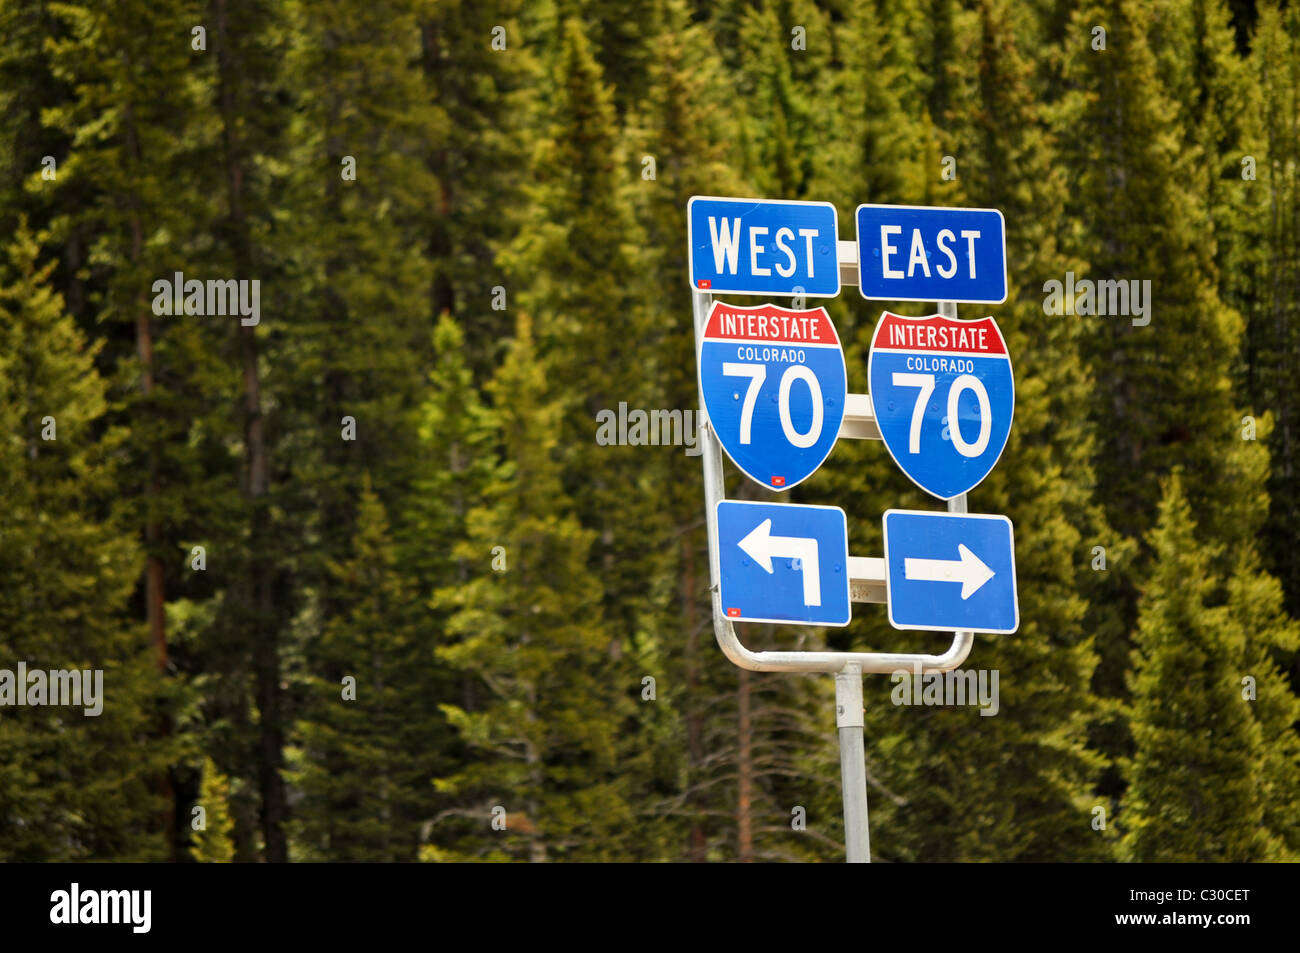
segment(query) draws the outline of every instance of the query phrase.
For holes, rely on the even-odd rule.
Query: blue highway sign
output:
[[[748,308],[715,301],[706,322],[698,359],[700,389],[706,414],[725,452],[744,474],[769,489],[785,491],[811,476],[827,457],[839,434],[847,393],[846,367],[838,335],[825,309],[789,310],[770,305]]]
[[[837,212],[831,203],[694,196],[688,202],[689,277],[692,288],[719,293],[771,296],[835,297],[840,291],[837,245],[838,241]]]
[[[844,627],[851,620],[846,519],[843,510],[837,507],[733,501],[723,500],[717,506],[721,604],[731,620]]]
[[[1007,298],[1007,284],[1004,218],[999,210],[862,204],[857,208],[856,219],[861,295],[870,300],[939,302],[1002,303]]]
[[[868,361],[868,375],[872,407],[887,450],[907,476],[925,491],[945,501],[966,492],[982,481],[997,463],[1009,437],[1014,411],[1014,384],[1007,346],[995,321],[990,317],[970,321],[949,319],[938,315],[918,318],[902,317],[885,311],[875,331]]]
[[[1002,634],[1014,632],[1019,624],[1012,523],[1002,515],[940,513],[889,509],[883,519],[888,614],[891,625],[898,629],[957,630]]]

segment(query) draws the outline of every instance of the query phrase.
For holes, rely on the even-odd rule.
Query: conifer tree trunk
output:
[[[165,574],[159,551],[163,543],[163,529],[147,503],[144,533],[146,548],[145,595],[146,620],[159,671],[165,672],[168,664],[165,622]],[[153,337],[150,306],[146,296],[141,294],[136,297],[137,318],[136,327],[137,351],[140,362],[140,389],[146,401],[154,390],[154,364]],[[165,833],[170,859],[176,860],[174,828],[175,811],[174,794],[169,772],[162,772],[157,782],[163,805],[160,825]],[[131,261],[139,261],[143,253],[143,230],[136,196],[131,196]],[[148,451],[146,501],[157,500],[161,494],[158,451],[152,446]],[[142,159],[132,111],[129,105],[125,110],[124,129],[128,152],[137,162]],[[159,729],[164,738],[170,732],[170,725],[164,716]]]
[[[166,669],[167,660],[164,607],[165,595],[165,578],[157,547],[162,544],[163,533],[156,517],[151,514],[146,517],[145,536],[148,546],[146,573],[146,619],[160,669]],[[152,326],[147,298],[142,294],[137,297],[137,313],[136,332],[138,357],[141,363],[140,378],[140,392],[146,399],[152,394],[154,387],[154,363]],[[147,494],[149,499],[156,499],[160,492],[159,460],[156,450],[150,449],[147,464]],[[143,251],[143,230],[137,212],[131,219],[132,242],[131,249],[132,261],[139,261]],[[126,110],[125,129],[129,150],[136,159],[140,158],[130,107]]]
[[[430,162],[430,169],[437,178],[439,193],[439,218],[432,220],[428,246],[429,258],[437,264],[444,265],[452,258],[453,250],[448,217],[452,210],[451,176],[447,161],[448,149],[444,147],[435,151]],[[441,52],[442,38],[438,23],[430,21],[423,24],[421,31],[423,56],[423,68],[432,89],[441,90]],[[455,314],[454,290],[445,269],[441,267],[435,272],[430,291],[431,313],[434,322],[443,311]]]
[[[543,833],[538,827],[541,816],[541,805],[536,796],[527,801],[528,823],[530,829],[529,856],[529,863],[545,863],[548,858]],[[528,768],[530,784],[533,792],[542,792],[545,784],[545,772],[535,743],[530,740],[526,743],[526,753],[525,757]],[[536,702],[536,691],[530,686],[528,693],[530,706],[528,716],[530,727],[538,722],[535,706]]]
[[[259,712],[259,776],[262,799],[262,827],[267,861],[287,863],[288,857],[284,826],[287,810],[282,771],[284,738],[280,685],[281,680],[278,633],[273,613],[273,568],[269,561],[268,512],[269,472],[264,427],[256,326],[245,326],[241,320],[237,325],[244,392],[240,408],[246,472],[242,487],[250,519],[248,586],[253,631],[248,635],[254,648]],[[238,137],[234,83],[238,83],[239,67],[230,35],[228,0],[214,0],[219,96],[227,178],[228,214],[232,249],[237,279],[252,280],[252,254],[244,201],[246,149]]]

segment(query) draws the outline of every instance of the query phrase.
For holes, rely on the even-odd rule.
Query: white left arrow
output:
[[[906,558],[904,562],[905,578],[909,580],[941,582],[962,582],[961,599],[965,601],[996,574],[963,544],[958,544],[959,560],[949,560]]]
[[[804,604],[808,606],[821,606],[817,540],[813,538],[771,536],[771,518],[764,520],[737,544],[769,574],[774,572],[772,558],[790,558],[799,560],[798,570],[802,572]]]

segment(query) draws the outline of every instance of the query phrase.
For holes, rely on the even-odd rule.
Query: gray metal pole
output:
[[[839,740],[845,827],[846,859],[848,863],[869,863],[870,859],[864,740],[864,718],[861,668],[855,664],[850,664],[835,675],[837,725]]]
[[[948,511],[952,513],[964,514],[968,512],[968,495],[964,493],[953,498],[948,501]],[[947,318],[957,320],[957,303],[950,301],[937,302],[938,313]],[[957,631],[953,634],[959,639],[964,639],[968,642],[973,640],[973,633]],[[955,427],[957,422],[953,421],[949,424]]]

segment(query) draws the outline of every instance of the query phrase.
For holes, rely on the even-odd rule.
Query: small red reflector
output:
[[[771,485],[780,487],[785,485],[785,477],[781,476],[773,476],[771,479]]]
[[[739,617],[741,613],[740,608],[728,608],[726,611],[728,617]]]

